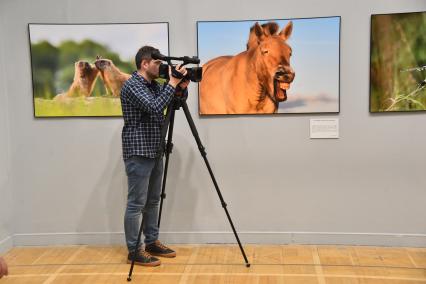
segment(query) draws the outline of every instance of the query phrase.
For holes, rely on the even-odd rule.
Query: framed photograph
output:
[[[30,45],[33,89],[34,117],[82,117],[121,116],[120,90],[122,85],[136,68],[134,58],[139,48],[145,45],[151,45],[157,48],[164,54],[169,54],[168,23],[128,23],[124,24],[28,24]]]
[[[234,21],[197,21],[198,55],[203,65],[203,78],[199,85],[199,115],[222,115],[304,113],[339,113],[340,39],[340,16],[334,17],[260,20]]]
[[[370,73],[370,112],[374,113],[379,112],[403,112],[426,111],[426,12],[414,12],[410,13],[386,14],[371,15]]]

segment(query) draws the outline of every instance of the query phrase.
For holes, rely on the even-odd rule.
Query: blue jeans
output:
[[[159,230],[158,225],[158,211],[160,200],[163,169],[163,158],[156,159],[139,156],[133,156],[124,161],[128,182],[128,193],[126,210],[124,220],[124,224],[126,243],[130,253],[136,249],[138,233],[140,226],[140,221],[141,213],[143,212],[144,223],[143,232],[145,239],[145,244],[150,244],[154,242],[158,239]]]

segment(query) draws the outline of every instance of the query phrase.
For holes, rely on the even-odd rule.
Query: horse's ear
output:
[[[279,34],[282,39],[283,37],[283,40],[287,40],[290,36],[292,32],[293,26],[292,21],[290,21],[280,33],[281,34]]]
[[[263,28],[260,26],[258,22],[256,22],[254,26],[254,31],[258,39],[258,41],[260,41],[264,39],[265,35]]]

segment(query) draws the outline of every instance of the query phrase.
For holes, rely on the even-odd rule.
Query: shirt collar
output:
[[[134,71],[132,75],[135,78],[145,85],[149,87],[152,86],[156,86],[157,84],[158,83],[154,80],[150,81],[152,82],[150,83],[142,76],[136,71]]]

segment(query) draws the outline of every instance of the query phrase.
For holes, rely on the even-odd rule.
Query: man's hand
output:
[[[186,89],[190,82],[189,80],[184,78],[179,84],[178,86],[179,86],[181,90],[182,90]]]
[[[8,275],[8,268],[6,263],[3,257],[0,257],[0,277],[1,279],[4,275]]]
[[[169,78],[170,76],[169,84],[175,88],[177,87],[177,85],[181,82],[182,78],[178,79],[180,78],[173,77],[171,68],[169,65]],[[185,67],[181,66],[181,64],[180,64],[175,67],[176,71],[180,73],[184,76],[187,74],[187,71]]]
[[[178,85],[176,89],[176,91],[175,95],[178,96],[183,96],[184,94],[184,90],[186,89],[190,82],[189,80],[184,78],[185,79],[182,79],[180,83]]]

